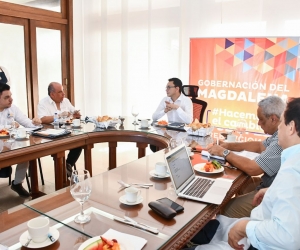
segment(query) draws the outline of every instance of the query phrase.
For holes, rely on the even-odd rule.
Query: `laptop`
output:
[[[204,202],[215,204],[221,204],[232,184],[232,180],[223,178],[215,178],[217,179],[203,177],[195,175],[194,170],[191,164],[190,158],[184,144],[181,145],[173,149],[165,154],[165,159],[176,194],[180,197],[194,200]]]

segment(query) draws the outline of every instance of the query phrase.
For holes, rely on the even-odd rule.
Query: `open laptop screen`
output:
[[[166,160],[169,167],[170,173],[172,176],[175,187],[176,190],[180,188],[190,177],[194,175],[194,174],[189,157],[185,148],[183,145],[181,145],[170,152],[170,155],[166,156]]]

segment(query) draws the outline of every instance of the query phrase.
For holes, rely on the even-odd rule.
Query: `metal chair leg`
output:
[[[38,161],[40,173],[42,185],[44,185],[44,179],[42,170],[41,161],[39,157],[38,160]]]

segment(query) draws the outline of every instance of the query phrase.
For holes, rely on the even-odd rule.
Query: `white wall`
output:
[[[80,107],[84,115],[131,115],[131,106],[135,103],[140,105],[140,117],[150,117],[161,99],[165,94],[165,86],[169,77],[180,77],[184,84],[189,84],[189,38],[194,37],[261,37],[284,36],[300,36],[300,0],[154,0],[74,0],[74,45],[75,67],[75,89],[76,107]]]

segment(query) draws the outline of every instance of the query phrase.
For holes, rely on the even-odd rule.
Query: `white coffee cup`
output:
[[[146,128],[150,127],[149,126],[149,121],[147,119],[143,119],[142,121],[141,119],[141,127]]]
[[[73,119],[73,126],[75,126],[79,127],[80,125],[80,119]]]
[[[49,231],[49,225],[50,223],[48,218],[46,217],[40,217],[32,219],[27,223],[27,224],[29,236],[31,237],[32,241],[37,243],[45,241],[47,239]]]
[[[126,199],[127,202],[132,203],[136,202],[138,198],[139,195],[140,197],[140,192],[142,191],[134,187],[129,187],[125,189],[125,193]]]
[[[236,135],[232,134],[228,134],[227,137],[227,141],[230,142],[235,142],[236,140]]]
[[[18,128],[17,133],[17,137],[21,138],[25,138],[26,136],[26,129],[24,128]]]
[[[163,162],[157,162],[155,165],[155,172],[156,174],[161,176],[165,176],[167,171],[167,167],[165,163]]]

